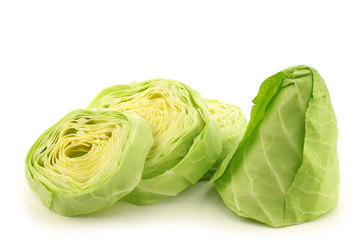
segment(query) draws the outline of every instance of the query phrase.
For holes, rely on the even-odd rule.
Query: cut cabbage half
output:
[[[133,190],[140,180],[145,160],[153,141],[150,126],[143,118],[133,114],[125,114],[117,111],[104,109],[95,109],[93,110],[76,110],[71,112],[41,135],[29,151],[26,160],[26,178],[31,188],[39,195],[42,202],[45,206],[62,215],[72,216],[94,212],[112,204]]]
[[[211,168],[202,178],[202,180],[209,180],[214,174],[218,170],[218,174],[220,175],[224,172],[225,168],[236,150],[238,145],[242,139],[244,135],[247,125],[246,117],[238,106],[224,103],[214,100],[206,99],[211,118],[214,118],[219,125],[220,126],[222,143],[222,151],[215,163]],[[225,160],[224,164],[221,163]],[[222,165],[225,167],[220,167]]]
[[[88,108],[108,108],[127,113],[135,113],[145,118],[151,125],[154,141],[145,163],[142,179],[137,187],[124,199],[135,204],[144,205],[151,204],[168,196],[175,196],[190,185],[195,183],[213,166],[221,151],[221,142],[220,129],[215,120],[211,118],[205,101],[200,94],[184,84],[173,80],[161,79],[156,79],[143,82],[134,82],[128,85],[117,85],[105,89],[91,102]]]

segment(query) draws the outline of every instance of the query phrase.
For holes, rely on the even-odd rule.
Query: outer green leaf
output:
[[[102,209],[114,203],[133,190],[140,180],[146,156],[153,143],[152,135],[150,127],[146,121],[137,115],[121,113],[117,111],[104,109],[97,109],[93,110],[76,110],[71,112],[41,135],[30,149],[26,158],[26,177],[30,187],[37,193],[45,206],[62,215],[71,216],[89,213]]]
[[[226,205],[239,215],[262,222],[274,227],[279,227],[303,222],[317,217],[325,213],[334,207],[338,197],[339,179],[338,160],[336,146],[338,133],[336,119],[325,83],[315,69],[305,66],[298,66],[281,71],[265,80],[261,86],[258,94],[254,100],[250,121],[244,137],[231,161],[223,175],[215,181],[215,185]]]
[[[211,118],[212,116],[220,126],[222,143],[222,151],[215,163],[209,171],[203,176],[202,180],[210,180],[211,177],[216,178],[221,176],[242,139],[246,129],[247,124],[245,116],[239,107],[234,105],[219,102],[216,100],[212,100],[206,99]]]
[[[109,108],[128,113],[135,113],[145,118],[151,125],[154,139],[154,143],[148,155],[146,160],[142,179],[132,193],[127,196],[124,200],[140,205],[151,204],[163,198],[176,195],[192,184],[196,183],[212,166],[220,154],[221,150],[221,141],[219,125],[210,117],[206,102],[202,99],[201,95],[189,87],[179,82],[165,79],[157,79],[138,83],[134,82],[128,85],[118,85],[110,87],[104,90],[90,103],[89,108]]]

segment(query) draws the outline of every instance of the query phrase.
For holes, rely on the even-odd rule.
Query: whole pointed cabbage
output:
[[[262,84],[257,95],[253,101],[254,105],[251,112],[251,117],[244,137],[237,150],[223,174],[218,173],[219,179],[214,178],[216,188],[226,205],[238,215],[258,221],[274,227],[296,224],[313,219],[327,212],[334,207],[338,199],[339,185],[339,171],[337,149],[337,139],[338,135],[337,122],[328,91],[324,81],[317,71],[310,67],[304,66],[296,66],[282,71],[265,80]]]
[[[133,190],[140,180],[146,157],[153,143],[152,133],[149,124],[142,118],[136,115],[122,113],[114,110],[102,109],[94,109],[92,110],[76,110],[71,112],[41,135],[30,149],[26,158],[25,174],[29,185],[39,196],[43,204],[58,214],[72,216],[94,212],[111,205]]]
[[[147,120],[151,126],[154,142],[147,156],[141,181],[133,191],[123,199],[129,202],[140,205],[147,205],[169,196],[175,196],[192,184],[196,183],[213,165],[221,152],[221,142],[220,129],[215,120],[211,118],[205,101],[200,94],[184,84],[173,80],[161,79],[157,79],[141,82],[134,82],[128,85],[118,85],[107,88],[100,92],[87,108],[108,108],[127,113],[135,113]]]

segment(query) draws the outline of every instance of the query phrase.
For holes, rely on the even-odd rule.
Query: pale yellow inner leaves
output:
[[[243,124],[243,121],[240,120],[245,118],[244,117],[244,116],[240,109],[236,106],[227,104],[223,104],[215,101],[208,101],[207,103],[210,114],[217,122],[218,123],[223,134],[225,134],[239,128],[237,128],[239,124]]]
[[[153,133],[154,142],[150,151],[147,157],[148,164],[160,154],[166,154],[163,150],[169,145],[169,141],[177,135],[181,135],[182,131],[192,125],[196,119],[192,116],[197,116],[198,113],[196,109],[186,107],[191,103],[187,103],[188,99],[187,90],[179,86],[165,82],[157,84],[146,89],[127,96],[121,96],[112,100],[108,107],[126,113],[134,113],[146,119],[150,125]]]
[[[114,135],[119,135],[120,131],[126,131],[121,124],[117,123],[97,121],[84,118],[77,119],[79,120],[64,123],[55,133],[54,138],[46,144],[43,148],[39,148],[40,153],[36,155],[38,165],[43,166],[42,171],[47,172],[46,176],[50,176],[57,175],[52,180],[56,185],[72,189],[80,189],[89,185],[97,179],[108,172],[110,169],[114,169],[117,162],[113,156],[118,150],[114,146],[118,140]]]

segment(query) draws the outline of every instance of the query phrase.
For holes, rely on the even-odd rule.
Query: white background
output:
[[[147,239],[217,239],[221,238],[252,239],[286,239],[341,238],[351,231],[357,229],[352,238],[358,237],[359,209],[359,182],[360,156],[359,127],[360,13],[355,1],[280,1],[276,0],[258,1],[185,1],[13,1],[0,1],[0,99],[1,104],[0,161],[0,178],[1,239],[20,237],[43,239],[132,239],[136,237]],[[113,84],[126,84],[134,80],[141,81],[153,78],[170,78],[184,82],[200,92],[203,96],[239,105],[249,118],[252,102],[262,81],[271,75],[283,69],[298,64],[305,64],[316,68],[326,81],[338,120],[339,134],[338,149],[340,158],[341,188],[339,202],[336,208],[328,214],[314,221],[291,227],[275,229],[238,217],[225,207],[213,187],[203,183],[195,185],[175,198],[168,199],[151,206],[142,207],[121,203],[95,214],[84,217],[68,218],[57,215],[42,206],[38,198],[28,187],[24,177],[24,160],[27,151],[39,135],[71,110],[85,107],[100,90]]]

